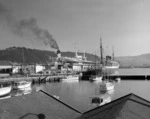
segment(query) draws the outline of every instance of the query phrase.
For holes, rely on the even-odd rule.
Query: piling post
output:
[[[145,75],[145,80],[147,80],[147,75]]]

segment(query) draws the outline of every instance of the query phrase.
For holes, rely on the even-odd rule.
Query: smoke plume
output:
[[[9,11],[6,7],[1,4],[3,3],[0,3],[0,23],[6,23],[6,24],[10,29],[12,33],[27,40],[36,40],[37,42],[41,42],[45,45],[55,49],[59,49],[58,45],[54,38],[52,36],[48,31],[48,30],[43,29],[38,26],[37,21],[35,18],[25,19],[20,20],[16,20],[13,15],[11,11]]]

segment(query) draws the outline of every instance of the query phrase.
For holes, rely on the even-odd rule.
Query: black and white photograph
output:
[[[150,119],[150,34],[150,0],[0,0],[0,119]]]

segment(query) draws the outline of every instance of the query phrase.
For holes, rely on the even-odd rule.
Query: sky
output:
[[[50,38],[57,42],[58,46],[61,51],[75,51],[75,48],[82,52],[86,52],[99,55],[100,53],[100,38],[102,38],[104,54],[112,55],[112,47],[114,47],[115,56],[133,56],[142,54],[146,53],[150,53],[150,0],[0,0],[0,17],[0,49],[3,49],[14,46],[26,47],[35,49],[50,50],[54,50],[43,37],[48,36],[45,35],[45,31],[49,33]],[[1,19],[4,15],[5,19]],[[21,25],[24,23],[23,28]],[[29,26],[33,26],[32,28]]]

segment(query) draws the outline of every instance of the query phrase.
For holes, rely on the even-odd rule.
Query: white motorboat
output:
[[[114,82],[108,81],[103,81],[100,85],[100,91],[104,92],[107,91],[115,89],[114,88],[114,84],[115,86]]]
[[[105,95],[96,95],[92,97],[91,96],[91,101],[92,105],[97,106],[101,106],[107,103],[111,102],[111,96],[107,94],[103,94]]]
[[[117,77],[119,78],[115,78],[115,80],[116,82],[120,82],[121,80],[121,78]]]
[[[26,88],[30,87],[32,83],[31,81],[18,81],[20,82],[15,82],[13,88],[15,89],[24,90]]]
[[[1,84],[0,87],[0,96],[4,96],[10,93],[12,88],[12,86],[11,85],[7,86]]]
[[[92,81],[101,82],[103,77],[104,76],[91,76],[90,79]]]
[[[12,96],[19,96],[29,94],[32,92],[32,88],[30,87],[29,87],[19,90],[14,91],[14,95]]]
[[[7,99],[7,98],[11,98],[11,94],[6,94],[8,95],[0,96],[0,100]]]
[[[67,76],[61,80],[64,82],[75,82],[73,81],[78,82],[79,80],[79,76],[77,75],[71,75]]]

